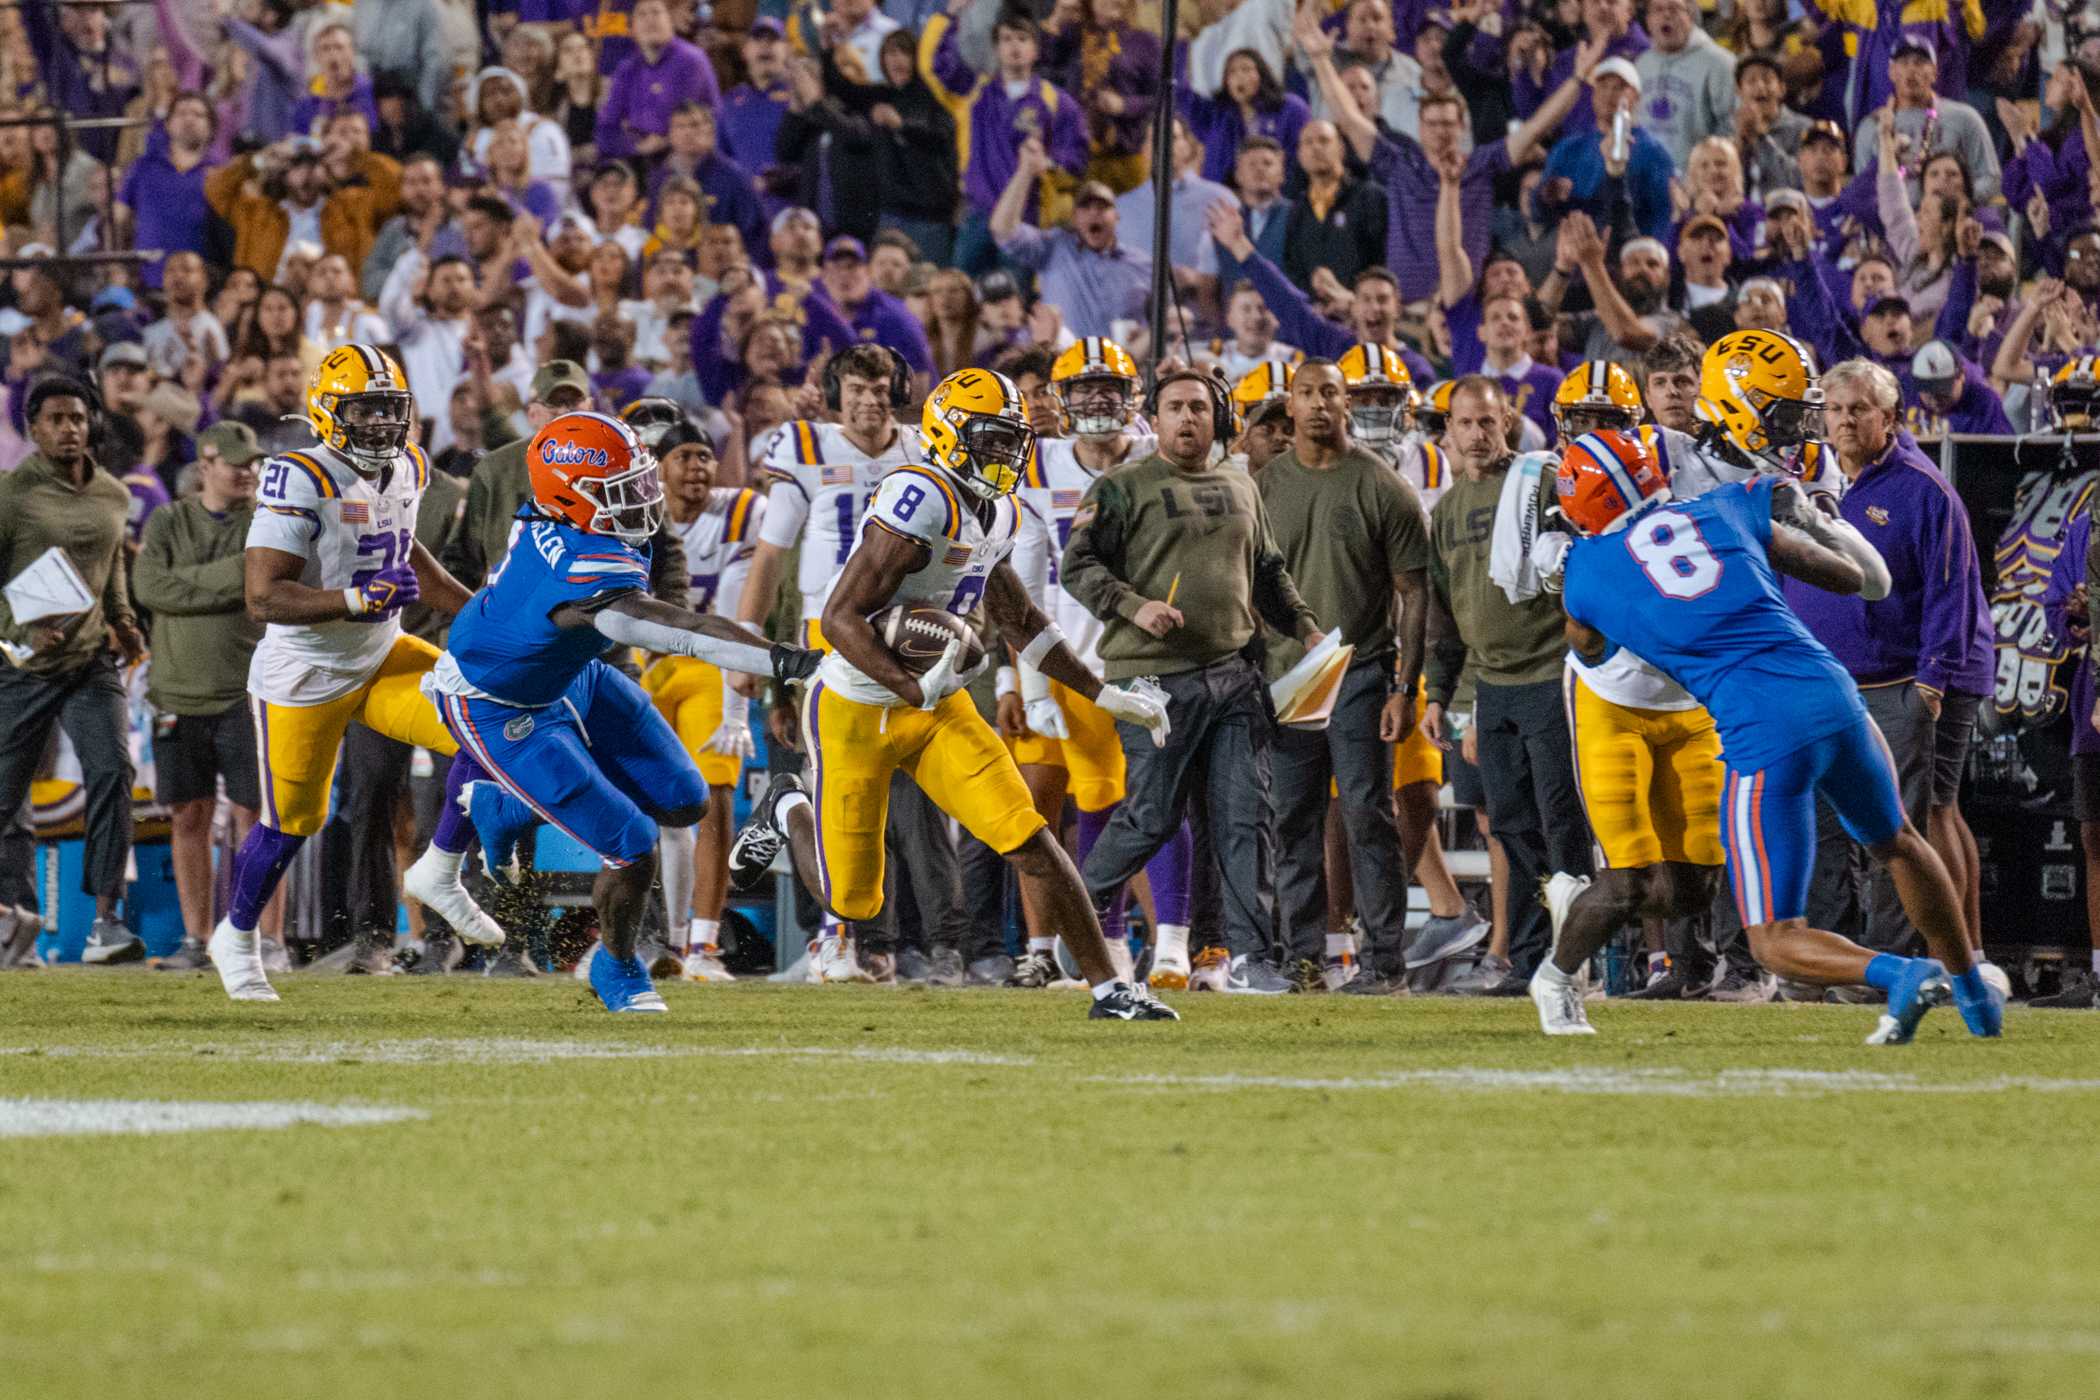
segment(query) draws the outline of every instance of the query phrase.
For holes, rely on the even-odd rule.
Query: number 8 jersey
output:
[[[284,453],[263,463],[257,508],[245,544],[300,556],[305,561],[297,581],[309,587],[338,591],[361,585],[373,572],[408,563],[420,499],[429,479],[430,463],[420,448],[411,444],[383,474],[369,480],[325,445]],[[264,700],[280,705],[319,705],[358,689],[386,657],[400,631],[398,613],[375,621],[336,620],[312,624],[270,624],[250,663],[249,691]]]
[[[992,572],[1012,552],[1020,527],[1022,506],[1013,494],[998,497],[983,505],[980,518],[977,499],[939,467],[930,464],[897,468],[884,478],[868,510],[864,531],[886,530],[918,543],[929,552],[925,562],[903,579],[888,602],[936,608],[965,618],[976,609]],[[841,696],[873,706],[894,707],[904,702],[834,651],[825,660],[819,674],[824,685]]]
[[[883,478],[892,468],[919,462],[923,448],[916,430],[899,425],[888,449],[871,457],[856,448],[837,424],[795,419],[774,431],[762,454],[761,471],[769,489],[759,540],[785,550],[801,545],[798,580],[804,622],[816,620],[857,539],[861,521]]]

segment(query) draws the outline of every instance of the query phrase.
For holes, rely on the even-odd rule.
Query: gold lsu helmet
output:
[[[966,367],[940,381],[922,407],[921,426],[928,460],[943,468],[981,499],[992,499],[1013,492],[1036,438],[1027,420],[1022,393],[1009,377],[996,371]]]
[[[1797,448],[1823,435],[1823,397],[1810,351],[1794,337],[1770,330],[1752,329],[1728,333],[1707,350],[1702,363],[1699,395],[1693,408],[1698,419],[1719,429],[1730,444],[1748,457],[1779,464]]]
[[[1049,381],[1065,430],[1086,437],[1106,437],[1120,432],[1132,419],[1142,386],[1137,366],[1125,349],[1111,339],[1090,336],[1080,339],[1060,353],[1053,364]],[[1113,398],[1080,404],[1080,386],[1089,384],[1109,387]]]
[[[1452,394],[1457,381],[1451,378],[1434,383],[1416,404],[1417,426],[1432,436],[1441,436],[1448,425]]]
[[[403,369],[391,357],[374,347],[353,343],[338,347],[323,358],[310,379],[305,400],[307,420],[316,439],[351,461],[360,472],[374,475],[393,463],[408,442],[413,416],[413,402]]]
[[[1361,442],[1380,443],[1395,441],[1405,432],[1406,422],[1416,403],[1411,373],[1393,348],[1364,341],[1344,351],[1337,363],[1346,384],[1353,433]]]
[[[2053,429],[2066,432],[2091,431],[2100,420],[2100,357],[2084,355],[2067,360],[2045,383],[2044,394],[2049,421]]]
[[[1255,410],[1270,402],[1287,396],[1295,374],[1295,366],[1283,360],[1267,360],[1249,371],[1234,384],[1231,393],[1231,400],[1243,419],[1251,417]]]
[[[1551,408],[1553,419],[1564,442],[1570,443],[1588,433],[1611,430],[1630,431],[1638,425],[1645,409],[1643,399],[1634,377],[1619,364],[1601,360],[1586,360],[1564,376],[1556,391]]]

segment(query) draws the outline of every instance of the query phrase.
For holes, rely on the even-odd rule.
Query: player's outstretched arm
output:
[[[820,623],[824,637],[848,663],[910,705],[922,708],[927,700],[917,678],[913,677],[877,638],[867,619],[890,603],[907,577],[925,565],[931,550],[924,544],[882,524],[881,519],[871,517],[826,603]]]
[[[420,590],[420,601],[440,613],[450,616],[457,615],[466,605],[473,592],[459,580],[419,541],[412,541],[409,561]]]
[[[1779,485],[1773,493],[1774,526],[1768,551],[1769,562],[1781,572],[1831,592],[1859,596],[1871,602],[1887,598],[1892,586],[1886,562],[1850,523],[1817,507],[1799,487],[1788,481]]]
[[[379,578],[357,589],[315,588],[298,581],[308,562],[304,556],[260,546],[247,548],[244,557],[244,590],[248,615],[256,622],[301,625],[372,615],[378,610],[361,606]]]
[[[695,657],[724,670],[771,675],[783,682],[802,679],[813,673],[820,658],[818,653],[770,644],[724,619],[691,612],[636,590],[618,594],[602,604],[566,604],[554,611],[551,620],[563,628],[593,628],[613,642],[655,652]]]
[[[1003,562],[996,566],[987,582],[985,605],[987,616],[1005,641],[1016,649],[1019,660],[1091,700],[1116,719],[1131,722],[1153,733],[1155,744],[1163,744],[1170,727],[1164,697],[1141,683],[1130,688],[1105,684],[1074,653],[1058,628],[1039,608],[1010,564]]]

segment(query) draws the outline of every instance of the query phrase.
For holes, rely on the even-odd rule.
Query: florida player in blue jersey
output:
[[[1886,596],[1890,579],[1880,556],[1850,526],[1811,505],[1797,483],[1773,476],[1725,486],[1690,501],[1675,501],[1640,438],[1606,431],[1583,436],[1565,452],[1556,479],[1561,510],[1579,535],[1565,556],[1562,578],[1571,646],[1595,665],[1623,644],[1672,677],[1713,714],[1722,739],[1727,778],[1721,820],[1732,888],[1755,958],[1781,977],[1817,985],[1869,985],[1887,993],[1887,1009],[1868,1043],[1907,1043],[1926,1010],[1952,996],[1972,1034],[1992,1037],[2001,1031],[2002,1003],[1970,961],[1960,898],[1939,858],[1903,813],[1892,759],[1847,673],[1786,606],[1774,570],[1839,593]],[[1833,807],[1849,833],[1889,866],[1906,911],[1934,957],[1913,958],[1871,953],[1837,934],[1808,927],[1805,912],[1815,845],[1815,803],[1819,796]],[[1589,1032],[1573,976],[1602,940],[1588,936],[1554,948],[1530,988],[1549,1034]]]
[[[654,878],[659,824],[688,827],[704,817],[710,790],[643,688],[601,659],[609,644],[695,657],[724,669],[771,674],[785,683],[812,673],[819,654],[763,645],[733,623],[666,604],[649,596],[646,544],[660,525],[664,498],[656,461],[626,424],[596,413],[569,413],[548,422],[527,446],[532,501],[520,511],[504,566],[457,616],[445,652],[426,682],[452,735],[501,784],[501,794],[474,783],[466,796],[492,866],[506,861],[518,832],[535,818],[551,823],[598,854],[604,865],[592,892],[602,942],[588,970],[590,983],[610,1012],[661,1012],[667,1009],[634,949],[637,927]]]

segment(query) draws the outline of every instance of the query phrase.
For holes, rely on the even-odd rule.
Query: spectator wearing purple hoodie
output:
[[[1515,111],[1521,117],[1530,117],[1549,101],[1577,71],[1579,55],[1585,47],[1603,46],[1601,52],[1586,60],[1591,66],[1605,58],[1624,58],[1629,65],[1651,46],[1646,32],[1634,21],[1632,0],[1581,0],[1582,43],[1560,51],[1547,60],[1542,41],[1531,47],[1516,65],[1512,86]],[[1585,83],[1549,138],[1586,133],[1596,128],[1589,88]]]
[[[1935,439],[1948,434],[1992,434],[2011,435],[2015,432],[1998,393],[1990,386],[1980,366],[1960,355],[1947,340],[1935,339],[1920,347],[1911,358],[1904,380],[1905,425],[1915,439]]]
[[[140,74],[132,56],[111,46],[109,10],[95,6],[27,4],[17,10],[42,78],[47,103],[72,118],[121,118],[140,89]],[[75,138],[80,148],[105,165],[114,158],[119,133],[113,129],[81,132]]]
[[[675,36],[667,0],[636,0],[630,23],[637,50],[613,73],[595,125],[600,156],[656,158],[668,150],[668,132],[672,113],[688,102],[699,102],[712,109],[720,106],[720,91],[711,62],[700,48]]]
[[[1080,96],[1086,110],[1090,158],[1086,177],[1103,181],[1119,194],[1143,183],[1149,172],[1149,148],[1152,117],[1159,95],[1159,39],[1128,23],[1132,0],[1060,0],[1043,25],[1041,71],[1063,90]]]
[[[962,57],[957,44],[955,18],[970,0],[949,0],[948,11],[929,20],[919,39],[919,67],[927,85],[956,118],[966,214],[956,240],[955,265],[974,275],[990,267],[996,256],[989,228],[990,215],[1019,165],[1019,149],[1030,137],[1041,141],[1054,172],[1077,180],[1087,166],[1088,142],[1085,114],[1073,98],[1035,72],[1041,42],[1036,22],[1018,10],[1003,12],[993,31],[997,72],[980,76]],[[1022,222],[1041,225],[1044,182],[1023,203]]]
[[[355,110],[364,114],[370,127],[376,130],[380,124],[372,78],[358,70],[358,58],[351,26],[346,22],[333,22],[322,25],[310,42],[313,70],[308,94],[292,109],[291,126],[293,133],[321,138],[328,120],[341,110]]]
[[[767,222],[756,180],[747,168],[725,155],[717,147],[717,118],[715,110],[696,100],[679,106],[670,116],[666,154],[648,181],[649,221],[655,223],[657,201],[667,181],[676,176],[690,177],[705,194],[705,222],[736,226],[747,250],[761,250],[766,246]]]
[[[1286,150],[1295,152],[1301,129],[1311,117],[1305,100],[1286,91],[1261,55],[1252,48],[1235,50],[1225,59],[1222,83],[1213,95],[1198,93],[1187,79],[1187,50],[1182,51],[1183,80],[1177,83],[1177,100],[1181,111],[1204,150],[1202,178],[1222,184],[1231,182],[1240,144],[1254,135],[1270,137]]]

